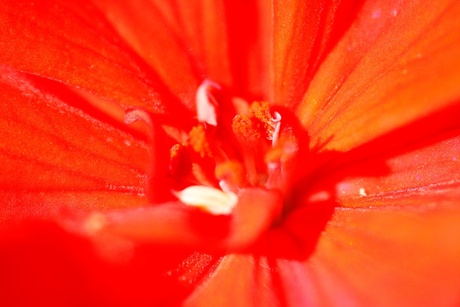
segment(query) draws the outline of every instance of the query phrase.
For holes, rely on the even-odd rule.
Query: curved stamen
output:
[[[202,123],[206,123],[213,126],[217,126],[217,109],[218,105],[216,100],[211,91],[213,89],[221,90],[221,86],[214,82],[209,80],[205,80],[198,88],[196,94],[196,104],[198,121]]]
[[[274,118],[270,118],[272,119],[267,123],[273,128],[273,132],[269,135],[268,139],[272,141],[272,147],[276,146],[276,145],[278,142],[280,132],[281,122],[282,117],[281,116],[278,112],[274,112]]]
[[[124,114],[124,122],[127,124],[131,124],[138,121],[143,121],[151,128],[147,130],[147,135],[149,139],[150,155],[150,161],[170,161],[170,156],[169,151],[164,149],[163,145],[165,141],[165,134],[164,130],[160,128],[158,124],[154,122],[151,115],[148,111],[138,107],[134,107],[126,110]],[[154,203],[166,201],[171,198],[170,192],[164,192],[169,190],[168,184],[165,178],[168,178],[170,172],[168,163],[150,163],[148,171],[146,193],[150,201]]]

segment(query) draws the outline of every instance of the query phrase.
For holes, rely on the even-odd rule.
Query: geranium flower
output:
[[[0,8],[0,80],[2,104],[0,137],[1,177],[0,241],[1,305],[79,305],[294,306],[457,305],[460,300],[460,249],[459,170],[460,26],[458,1],[262,1],[47,1],[2,1]]]

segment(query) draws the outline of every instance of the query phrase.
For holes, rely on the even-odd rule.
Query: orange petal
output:
[[[411,208],[396,207],[398,200],[387,199],[388,207],[363,209],[337,209],[331,221],[320,239],[314,255],[305,264],[313,270],[319,281],[317,287],[327,305],[334,303],[336,298],[334,294],[337,289],[341,292],[340,298],[345,296],[353,305],[372,305],[378,302],[387,306],[401,305],[408,306],[436,305],[457,306],[460,293],[458,286],[460,282],[460,266],[458,260],[460,256],[460,246],[457,239],[460,235],[458,202],[439,201],[434,205],[419,206]]]
[[[306,302],[324,305],[334,304],[339,299],[352,305],[372,305],[378,302],[384,305],[438,305],[453,306],[458,304],[460,275],[460,246],[457,242],[460,232],[459,218],[460,180],[460,137],[458,128],[407,147],[348,166],[323,180],[318,179],[305,206],[295,211],[288,217],[283,225],[298,242],[311,245],[312,230],[319,234],[310,253],[305,253],[302,267],[293,259],[288,266],[301,277],[296,281],[286,275],[285,282],[311,294]]]
[[[389,152],[383,155],[368,159],[362,162],[353,164],[327,176],[324,180],[317,179],[312,188],[312,197],[328,191],[338,204],[348,207],[364,207],[387,206],[390,201],[400,206],[408,205],[409,206],[435,204],[439,201],[456,200],[460,195],[460,130],[457,129],[398,150]]]
[[[457,1],[442,0],[428,4],[423,1],[399,1],[395,2],[381,1],[367,2],[362,8],[350,29],[321,66],[299,108],[298,115],[309,132],[314,144],[325,145],[326,150],[345,151],[351,149],[385,133],[455,102],[460,96],[460,59],[458,55],[460,51],[460,22],[458,18],[460,6]]]
[[[282,289],[288,304],[327,305],[341,304],[358,305],[372,305],[379,301],[386,305],[456,305],[460,292],[458,288],[460,268],[457,260],[460,256],[460,247],[455,240],[460,234],[458,201],[460,196],[460,142],[458,121],[452,122],[458,113],[454,111],[445,126],[436,119],[432,131],[419,130],[423,135],[417,136],[413,132],[427,122],[422,121],[410,129],[403,129],[387,136],[401,136],[403,140],[397,140],[399,146],[382,154],[382,148],[373,156],[366,155],[366,160],[354,159],[353,163],[333,165],[324,173],[318,172],[311,183],[303,188],[311,193],[303,206],[291,212],[279,228],[287,234],[282,240],[275,241],[275,235],[270,237],[273,246],[291,247],[291,253],[285,253],[274,268],[280,275]],[[388,139],[381,137],[368,145],[387,144]],[[410,139],[411,135],[416,137],[410,145],[400,146]],[[356,152],[350,151],[351,156]]]
[[[291,0],[287,1],[273,1],[273,32],[271,68],[271,96],[270,100],[278,104],[291,107],[296,106],[302,98],[320,63],[351,24],[362,1],[344,1],[336,0],[308,1]]]
[[[12,217],[19,218],[19,213],[44,215],[63,206],[68,207],[103,209],[108,207],[131,206],[145,203],[144,188],[146,181],[145,174],[149,157],[146,145],[129,134],[89,116],[81,110],[71,106],[43,88],[37,87],[23,75],[2,67],[0,81],[0,93],[2,97],[0,129],[0,159],[1,163],[0,178],[1,195],[4,203],[1,209],[2,221]]]

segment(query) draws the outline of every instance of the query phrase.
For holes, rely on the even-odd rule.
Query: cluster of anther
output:
[[[263,186],[274,189],[282,178],[282,164],[284,159],[288,158],[294,151],[285,149],[288,143],[290,148],[296,145],[296,141],[289,129],[281,130],[281,115],[277,112],[271,112],[268,102],[254,102],[250,104],[243,100],[238,98],[233,99],[235,114],[219,114],[218,104],[212,91],[220,90],[220,86],[210,81],[205,81],[197,90],[196,99],[198,124],[192,128],[188,135],[188,140],[183,144],[175,144],[170,151],[170,173],[175,180],[186,182],[186,188],[174,193],[184,204],[200,208],[212,214],[230,214],[238,201],[238,193],[240,189],[250,186]],[[222,120],[226,117],[231,116],[231,120]]]

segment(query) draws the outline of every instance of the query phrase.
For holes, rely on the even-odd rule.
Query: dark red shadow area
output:
[[[256,248],[256,252],[269,257],[301,260],[305,260],[315,251],[318,240],[325,229],[336,208],[341,205],[336,202],[336,184],[345,177],[381,177],[391,173],[386,161],[396,156],[429,146],[450,138],[458,134],[458,114],[460,114],[460,102],[388,133],[348,152],[309,151],[305,148],[300,148],[301,158],[296,162],[299,168],[303,168],[307,170],[302,177],[296,178],[291,190],[285,197],[285,210],[283,219],[264,237]],[[314,192],[311,188],[319,181],[327,186],[321,186],[321,190],[326,192],[329,197],[323,200],[309,201],[308,197]],[[372,161],[372,167],[363,168],[359,164],[365,161]],[[308,138],[305,134],[302,138],[306,140]],[[339,172],[346,168],[348,172]],[[335,180],[323,180],[330,177]]]

